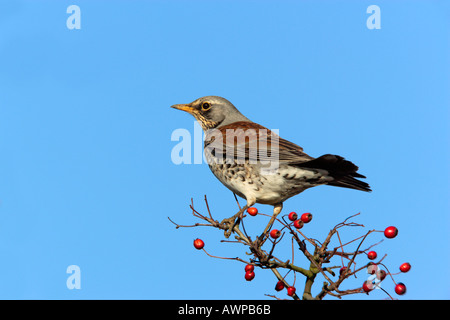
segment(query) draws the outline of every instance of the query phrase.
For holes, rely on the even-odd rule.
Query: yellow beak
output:
[[[192,114],[196,111],[196,109],[192,107],[188,104],[175,104],[177,105],[172,105],[171,108],[172,108],[184,111],[189,113]]]

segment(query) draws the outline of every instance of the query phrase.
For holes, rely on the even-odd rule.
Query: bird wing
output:
[[[210,152],[217,158],[240,160],[241,161],[260,162],[279,161],[280,163],[297,164],[315,159],[303,152],[303,148],[291,142],[280,137],[275,133],[268,129],[256,123],[244,121],[240,121],[216,129],[208,130],[205,137],[205,151]]]

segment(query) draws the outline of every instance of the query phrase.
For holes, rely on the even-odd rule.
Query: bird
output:
[[[204,144],[204,152],[209,168],[218,180],[235,194],[247,201],[246,205],[236,214],[221,222],[229,227],[224,236],[229,237],[243,212],[257,203],[273,206],[273,214],[263,233],[270,229],[276,218],[281,211],[286,200],[310,188],[325,185],[353,189],[368,192],[372,191],[368,183],[360,180],[367,177],[357,172],[359,168],[351,162],[338,155],[326,154],[315,158],[305,153],[303,148],[281,137],[275,132],[247,118],[228,100],[219,96],[205,96],[186,104],[175,104],[170,107],[191,114],[198,122],[205,133]]]

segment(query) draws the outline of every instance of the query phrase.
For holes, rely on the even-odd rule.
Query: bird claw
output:
[[[248,207],[249,206],[245,206],[237,213],[231,217],[226,219],[222,220],[221,225],[222,225],[227,228],[224,233],[224,236],[228,239],[233,231],[234,227],[238,225],[240,221],[241,216],[243,213]]]
[[[239,218],[235,219],[237,218],[234,216],[223,220],[222,220],[221,224],[225,227],[227,228],[224,233],[225,238],[227,238],[228,239],[233,231],[233,229],[238,223]]]

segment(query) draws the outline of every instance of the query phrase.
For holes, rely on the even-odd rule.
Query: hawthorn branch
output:
[[[246,215],[244,211],[248,206],[241,207],[235,194],[234,195],[239,211],[232,226],[227,222],[220,222],[214,219],[205,194],[204,200],[208,215],[204,215],[195,209],[192,197],[189,207],[193,216],[204,221],[188,225],[178,224],[169,217],[169,221],[175,225],[176,229],[206,226],[229,232],[234,235],[235,240],[221,240],[222,243],[231,242],[240,244],[247,247],[251,256],[250,261],[239,257],[221,257],[211,254],[204,249],[203,250],[207,255],[213,258],[239,261],[246,264],[250,264],[263,269],[270,269],[278,280],[282,282],[286,288],[290,286],[287,277],[292,271],[294,277],[292,287],[295,283],[297,273],[305,277],[304,289],[301,297],[296,294],[291,295],[293,299],[311,299],[320,300],[329,295],[340,299],[344,296],[363,292],[362,288],[346,289],[339,289],[344,280],[367,268],[367,264],[357,268],[356,258],[360,255],[365,255],[368,250],[382,242],[375,243],[362,251],[361,247],[369,235],[378,230],[369,230],[365,234],[343,244],[338,230],[348,227],[364,227],[364,225],[350,221],[361,213],[350,216],[330,230],[322,242],[307,236],[301,231],[293,227],[293,222],[284,220],[284,216],[280,219],[276,217],[262,213],[257,215],[270,217],[271,221],[281,223],[281,237],[272,240],[269,234],[270,228],[254,239],[246,232],[244,223]],[[276,247],[285,239],[286,235],[290,235],[292,250],[291,261],[282,259],[274,255]],[[294,264],[294,244],[309,262],[309,266],[305,268]],[[340,258],[341,264],[345,269],[336,280],[331,278],[336,276],[334,270],[341,266],[326,266],[335,256]],[[325,280],[318,294],[314,296],[312,292],[317,275],[321,275]],[[332,248],[328,248],[336,235],[339,246]],[[358,242],[355,250],[345,249],[356,242]],[[287,270],[286,274],[282,276],[280,270]],[[381,264],[386,255],[377,263]],[[308,246],[312,246],[312,251],[308,251]],[[344,260],[348,260],[345,267]],[[265,295],[279,299],[275,296]],[[266,249],[262,248],[270,246]],[[353,266],[353,270],[349,269]]]

